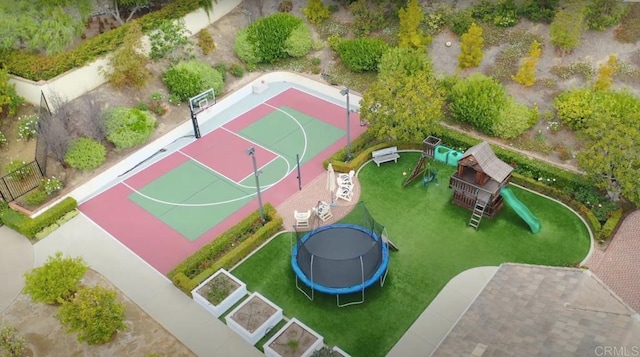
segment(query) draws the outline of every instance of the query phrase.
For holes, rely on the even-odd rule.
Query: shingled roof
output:
[[[434,352],[432,356],[593,356],[603,346],[625,347],[629,350],[640,342],[640,315],[627,305],[589,270],[519,264],[502,264],[492,278]]]
[[[498,182],[502,182],[510,175],[514,168],[504,162],[497,157],[487,142],[484,141],[468,149],[459,160],[459,162],[465,161],[468,157],[473,156],[475,162],[474,166],[480,166],[475,169],[481,171],[493,179]]]

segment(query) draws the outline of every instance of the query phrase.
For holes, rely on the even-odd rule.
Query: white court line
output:
[[[228,181],[232,183],[237,184],[237,182],[236,181],[217,171],[209,167],[203,163],[186,153],[181,150],[177,150],[176,152],[183,155],[184,156],[193,161],[202,167],[215,174],[222,177]]]
[[[171,202],[158,199],[149,196],[137,190],[125,182],[122,182],[122,185],[126,186],[135,193],[140,196],[148,200],[161,204],[173,206],[184,207],[207,207],[221,205],[239,201],[256,195],[258,193],[254,193],[232,199],[224,201],[213,202],[205,203],[183,203]]]
[[[255,146],[259,147],[277,156],[283,156],[279,154],[270,149],[269,149],[262,145],[256,142],[251,139],[245,137],[224,127],[220,127],[224,130],[234,135],[239,138],[243,139],[243,140],[251,143]],[[260,105],[264,104],[266,103],[262,103]]]
[[[281,109],[265,102],[263,104],[283,113],[293,120],[299,127],[303,135],[304,139],[304,146],[302,154],[300,156],[300,160],[301,160],[305,157],[308,145],[308,138],[306,132],[306,131],[299,121],[294,117],[292,115]]]
[[[279,155],[278,155],[271,160],[260,167],[258,169],[259,173],[264,168],[279,158],[282,157],[285,161],[288,164],[288,160],[285,158]],[[238,182],[242,182],[250,177],[254,175],[254,173],[250,173],[250,174],[246,176],[241,180]],[[292,172],[288,171],[290,170],[290,166],[288,165],[287,170],[287,176]],[[257,187],[251,187],[254,189]]]
[[[326,96],[327,95],[312,92],[307,89],[304,89],[296,87],[290,87],[287,89],[293,89],[301,92],[308,95],[316,98],[322,101],[336,106],[341,108],[340,104],[346,105],[346,100],[341,100],[333,98],[336,102],[333,101],[321,96],[322,95]],[[358,100],[358,104],[350,103],[350,110],[356,110],[360,114],[361,107]],[[361,95],[350,91],[350,96],[359,98],[360,100],[362,99]],[[263,103],[270,105],[266,102],[275,98],[277,96],[273,96],[267,100]],[[283,105],[288,106],[285,102]]]

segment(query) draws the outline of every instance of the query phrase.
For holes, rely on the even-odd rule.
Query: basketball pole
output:
[[[300,191],[302,188],[301,180],[301,176],[300,161],[299,154],[296,154],[297,170],[297,176],[299,188]]]
[[[262,224],[266,223],[265,222],[265,218],[263,206],[261,197],[261,193],[259,179],[259,173],[255,156],[255,147],[251,147],[246,150],[247,155],[251,156],[256,184],[257,195],[258,201],[261,220]]]
[[[190,109],[191,119],[193,127],[194,133],[195,138],[198,139],[202,136],[201,135],[197,118],[196,114],[195,114],[191,108]]]

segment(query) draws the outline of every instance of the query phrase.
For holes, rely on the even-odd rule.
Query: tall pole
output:
[[[259,180],[259,173],[255,156],[255,147],[251,147],[246,150],[246,151],[249,156],[251,156],[253,166],[256,185],[257,195],[260,213],[261,221],[264,225],[265,221],[265,218],[263,206],[261,196],[261,192]]]
[[[346,100],[347,122],[347,161],[351,160],[350,136],[350,98],[349,94],[350,94],[349,88],[346,88],[341,91],[341,95],[346,96]]]

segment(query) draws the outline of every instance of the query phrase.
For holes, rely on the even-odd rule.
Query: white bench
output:
[[[379,167],[381,163],[393,161],[397,164],[397,159],[401,156],[397,152],[397,147],[393,146],[395,147],[391,147],[374,151],[372,152],[372,156],[373,160],[377,165]]]

